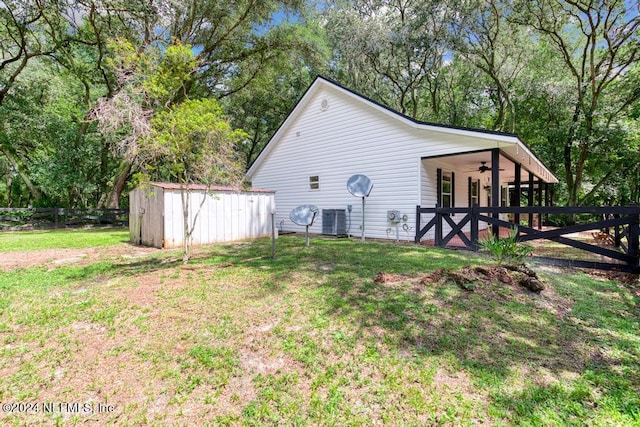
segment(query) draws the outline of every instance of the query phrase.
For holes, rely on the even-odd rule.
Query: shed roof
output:
[[[189,190],[201,190],[217,192],[226,192],[249,193],[275,193],[275,191],[266,189],[252,187],[248,189],[244,189],[232,186],[209,185],[201,184],[189,184]],[[179,190],[185,188],[183,184],[163,182],[152,182],[148,185],[170,190]]]

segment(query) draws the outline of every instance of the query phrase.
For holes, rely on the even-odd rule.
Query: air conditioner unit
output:
[[[322,233],[324,234],[338,236],[346,235],[346,214],[344,209],[322,209]]]

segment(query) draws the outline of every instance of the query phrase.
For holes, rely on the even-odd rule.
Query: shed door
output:
[[[135,190],[130,193],[130,215],[129,222],[130,240],[132,243],[140,245],[142,242],[141,226],[142,224],[142,205],[144,198],[141,190]]]
[[[140,234],[143,245],[150,246],[158,248],[162,248],[164,233],[163,210],[163,205],[162,201],[163,195],[163,191],[161,188],[153,187],[146,190],[141,205],[143,209],[141,212],[142,217]]]

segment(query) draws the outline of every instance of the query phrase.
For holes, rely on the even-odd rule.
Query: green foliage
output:
[[[106,167],[111,160],[110,156],[104,156],[102,143],[94,128],[84,121],[86,106],[83,101],[85,91],[72,74],[60,73],[49,61],[33,60],[38,68],[30,68],[22,73],[20,81],[13,86],[12,94],[0,106],[0,155],[5,154],[4,160],[13,163],[13,186],[19,185],[12,194],[12,205],[18,207],[30,204],[37,206],[52,204],[59,207],[94,206],[100,197],[102,176],[96,172],[101,170],[101,162]],[[25,188],[26,179],[35,191]]]
[[[216,0],[189,0],[150,6],[136,1],[113,6],[110,1],[75,2],[72,15],[63,1],[5,0],[0,8],[0,174],[0,205],[94,206],[120,194],[138,171],[137,142],[149,136],[151,116],[189,99],[218,98],[236,128],[246,129],[248,136],[235,141],[245,169],[251,163],[316,74],[329,74],[344,84],[417,119],[453,125],[515,131],[563,182],[556,190],[558,203],[589,204],[640,202],[639,163],[640,70],[637,31],[640,18],[628,2],[536,2],[493,0],[458,3],[423,0],[407,2],[362,2],[332,1],[322,5],[298,0],[222,3]],[[121,114],[112,133],[98,131],[89,121],[100,107],[111,101]],[[157,176],[171,177],[180,171],[166,169]]]
[[[152,160],[151,165],[157,171],[166,171],[170,176],[182,183],[227,184],[238,184],[242,178],[242,169],[235,153],[235,146],[247,136],[243,131],[232,129],[219,104],[214,98],[195,100],[188,100],[168,110],[159,112],[152,120],[152,135],[141,147]]]
[[[168,47],[161,57],[156,69],[149,77],[144,86],[150,98],[162,102],[168,103],[177,98],[182,92],[182,96],[186,95],[186,86],[192,79],[193,74],[196,67],[196,62],[190,45],[175,44]]]
[[[140,166],[146,167],[157,176],[163,176],[186,186],[182,193],[183,228],[184,246],[183,263],[188,262],[190,254],[191,234],[195,227],[202,205],[189,207],[188,184],[195,183],[211,185],[215,184],[230,185],[240,188],[243,177],[242,164],[235,152],[235,147],[247,136],[243,131],[232,129],[219,104],[214,98],[195,100],[188,100],[174,106],[170,109],[157,113],[151,122],[151,135],[140,142],[138,156],[148,159]],[[189,214],[191,210],[196,213],[190,221]]]
[[[299,1],[274,1],[222,3],[213,0],[174,2],[158,7],[132,2],[115,7],[105,0],[75,4],[71,15],[63,4],[48,1],[38,2],[9,0],[0,7],[0,111],[0,204],[18,206],[37,205],[76,206],[117,204],[119,194],[125,190],[127,180],[136,173],[137,150],[135,144],[148,128],[150,112],[164,109],[185,99],[228,95],[246,87],[277,59],[297,51],[314,52],[298,35],[302,25],[295,24],[297,13],[306,5]],[[113,122],[112,132],[96,133],[87,121],[98,116],[97,111],[115,97],[115,107],[129,106]],[[56,65],[38,77],[38,84],[28,88],[29,103],[22,102],[23,78],[44,68],[45,63]],[[60,104],[55,99],[50,105],[47,92],[58,89],[71,95]],[[60,114],[53,120],[40,114],[49,106]],[[291,17],[292,26],[283,25],[288,19],[273,16],[277,13]],[[32,145],[36,140],[41,149],[34,152]],[[45,132],[38,131],[42,124],[48,125]],[[61,76],[66,80],[62,86],[57,79]],[[266,129],[259,137],[265,138]]]
[[[500,237],[493,234],[489,229],[488,236],[481,239],[479,243],[482,248],[490,252],[497,263],[504,265],[517,265],[523,263],[526,258],[530,256],[532,250],[532,246],[518,241],[518,228],[515,227],[509,231],[508,237]]]
[[[401,3],[362,2],[344,7],[327,8],[325,14],[327,37],[335,53],[334,73],[346,84],[403,113],[421,120],[429,119],[429,114],[439,114],[439,102],[434,99],[441,96],[439,89],[442,85],[441,74],[444,68],[443,57],[451,48],[448,42],[449,36],[446,29],[455,19],[454,9],[429,0]]]
[[[216,99],[183,100],[197,65],[191,46],[181,44],[177,41],[162,52],[152,47],[142,52],[138,51],[125,39],[110,43],[114,56],[109,62],[123,81],[123,92],[104,102],[97,114],[102,129],[113,137],[118,151],[156,179],[186,183],[194,182],[224,184],[240,182],[241,168],[235,154],[235,146],[247,137],[243,132],[232,129]]]
[[[273,43],[293,45],[291,49],[273,50],[270,62],[261,65],[262,69],[252,80],[251,90],[240,91],[220,100],[231,119],[234,127],[243,129],[249,134],[236,149],[244,156],[244,169],[248,168],[287,116],[291,108],[317,75],[326,75],[330,56],[325,38],[319,24],[308,21],[304,26],[298,25],[285,25],[272,35]],[[239,76],[231,82],[231,86],[239,85],[244,76]]]

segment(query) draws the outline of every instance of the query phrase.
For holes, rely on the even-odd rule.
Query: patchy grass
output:
[[[166,251],[140,257],[100,258],[74,265],[49,264],[0,273],[0,402],[90,402],[93,412],[0,413],[3,424],[62,423],[213,425],[478,425],[636,425],[640,424],[640,354],[638,285],[572,271],[537,269],[548,287],[539,295],[507,284],[481,284],[470,293],[449,282],[421,284],[417,277],[437,269],[486,264],[487,260],[467,253],[385,243],[315,238],[307,249],[299,237],[280,237],[277,260],[270,260],[270,240],[198,248],[192,265],[179,265],[179,251]],[[373,282],[380,270],[398,278],[384,283]],[[113,405],[113,411],[98,412],[98,404]]]
[[[122,228],[104,228],[102,229],[80,229],[58,230],[27,231],[17,232],[0,232],[0,252],[28,251],[32,251],[44,249],[56,249],[79,248],[100,247],[113,246],[129,241],[129,231]]]

